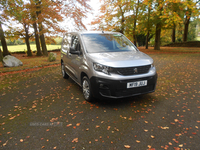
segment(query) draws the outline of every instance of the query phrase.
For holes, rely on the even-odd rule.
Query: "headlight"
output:
[[[106,66],[96,63],[93,64],[94,70],[101,72],[102,72],[109,75],[110,74],[110,70],[111,68],[107,66]]]
[[[151,64],[151,68],[155,67],[154,62]]]

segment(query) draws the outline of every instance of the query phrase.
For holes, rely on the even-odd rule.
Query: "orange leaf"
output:
[[[124,145],[125,148],[130,149],[131,147],[132,146],[126,145]]]
[[[72,142],[76,142],[77,143],[78,142],[78,138],[74,138],[72,141]]]

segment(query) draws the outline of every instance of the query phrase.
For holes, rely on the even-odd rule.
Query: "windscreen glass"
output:
[[[120,34],[82,34],[83,41],[86,47],[88,53],[96,53],[111,52],[115,52],[132,51],[137,51],[132,43],[124,36]]]

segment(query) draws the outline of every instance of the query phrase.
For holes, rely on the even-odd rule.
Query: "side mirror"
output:
[[[75,50],[74,48],[70,47],[70,51],[69,51],[71,54],[80,55],[80,51]]]

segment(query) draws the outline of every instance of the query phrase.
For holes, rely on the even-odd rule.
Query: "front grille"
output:
[[[134,75],[148,73],[151,66],[152,65],[147,65],[145,66],[132,67],[122,68],[113,68],[113,71],[112,72],[116,74],[125,75],[123,76]]]

